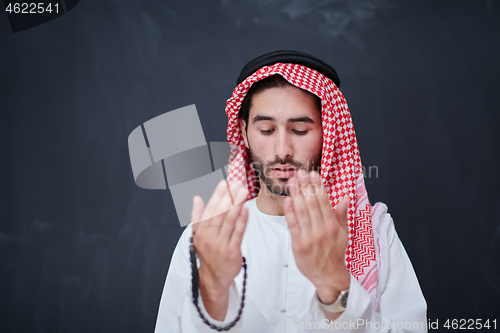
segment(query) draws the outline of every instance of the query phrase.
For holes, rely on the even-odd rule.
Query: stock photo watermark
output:
[[[7,14],[11,27],[13,33],[19,32],[24,30],[29,29],[48,22],[63,15],[74,8],[78,4],[79,0],[64,0],[42,1],[16,1],[4,0],[5,12]]]
[[[268,189],[269,191],[264,194],[269,195],[290,196],[290,187],[293,186],[297,179],[301,174],[304,176],[313,171],[317,172],[319,174],[327,174],[332,173],[333,178],[343,177],[350,178],[348,174],[339,174],[335,172],[335,170],[330,171],[328,168],[322,168],[321,165],[314,167],[309,167],[289,159],[281,161],[275,161],[265,164],[264,166],[262,162],[252,162],[251,166],[256,172],[257,179],[261,179]],[[328,194],[324,190],[322,191],[318,185],[306,183],[298,187],[299,190],[303,190],[303,193],[309,196]],[[379,178],[379,173],[378,166],[370,166],[367,168],[362,166],[363,178]],[[284,172],[289,177],[283,178],[279,178],[273,175],[273,171],[277,170],[282,173]],[[307,191],[305,191],[304,185],[308,186]]]
[[[207,142],[205,138],[195,105],[190,105],[160,115],[143,123],[131,132],[128,139],[131,164],[135,182],[141,188],[157,190],[170,190],[180,224],[186,226],[191,223],[191,214],[193,197],[198,194],[206,204],[212,195],[217,184],[223,180],[227,182],[229,195],[232,195],[229,182],[233,182],[238,178],[241,186],[247,187],[247,167],[253,169],[256,183],[261,180],[268,190],[263,195],[289,196],[291,183],[295,181],[301,170],[309,172],[314,170],[320,174],[329,175],[329,179],[346,180],[356,183],[363,179],[378,179],[380,175],[378,166],[363,166],[361,170],[348,169],[343,173],[321,164],[321,156],[315,156],[309,161],[297,161],[289,157],[262,162],[255,154],[251,164],[242,168],[240,176],[236,177],[228,177],[229,169],[241,167],[241,163],[233,159],[242,156],[246,153],[238,151],[239,147],[230,147],[229,142]],[[306,195],[320,195],[327,194],[326,189],[322,189],[317,185],[311,184]]]
[[[492,329],[493,330],[497,330],[497,319],[449,319],[440,322],[439,319],[434,320],[428,319],[426,324],[422,322],[409,322],[375,321],[371,321],[363,319],[359,319],[346,321],[332,321],[325,318],[324,320],[315,322],[305,321],[299,321],[295,319],[290,320],[290,325],[288,326],[292,329],[322,329],[329,330],[333,329],[356,330],[382,329],[389,330],[391,329],[422,330],[425,324],[428,330],[436,330],[440,329],[453,330],[479,330],[483,331]]]
[[[309,322],[299,321],[293,318],[289,326],[292,329],[323,329],[327,330],[338,329],[336,330],[344,329],[357,330],[361,329],[365,330],[372,329],[411,329],[415,330],[418,329],[422,330],[424,325],[422,322],[394,322],[386,321],[374,322],[363,319],[359,319],[346,321],[331,321],[325,318],[324,320],[316,322]]]

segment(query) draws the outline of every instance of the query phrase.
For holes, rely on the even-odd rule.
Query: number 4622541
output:
[[[488,319],[484,322],[480,319],[467,319],[469,320],[463,319],[447,319],[444,325],[445,328],[454,330],[459,329],[468,329],[466,330],[475,329],[479,330],[484,329],[489,330],[491,328],[495,330],[496,328],[496,319],[492,320],[490,326],[490,320]]]
[[[45,12],[50,13],[54,12],[59,14],[59,3],[55,3],[53,6],[51,2],[47,4],[45,3],[9,3],[6,8],[6,12],[17,14],[41,14]]]

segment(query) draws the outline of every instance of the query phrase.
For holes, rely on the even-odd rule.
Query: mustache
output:
[[[294,167],[295,167],[299,169],[300,168],[305,166],[301,163],[295,161],[288,157],[284,159],[278,158],[273,161],[266,164],[258,162],[253,163],[260,166],[264,165],[269,168],[275,165],[279,165],[279,164],[283,165],[287,164]]]

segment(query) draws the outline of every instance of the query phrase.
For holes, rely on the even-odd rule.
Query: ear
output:
[[[245,143],[246,148],[249,148],[248,140],[246,130],[246,124],[245,120],[241,119],[238,119],[240,130],[243,136]]]

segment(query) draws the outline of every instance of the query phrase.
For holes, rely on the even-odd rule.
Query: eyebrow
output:
[[[309,117],[305,116],[306,117],[291,118],[287,120],[287,123],[303,122],[308,123],[314,123],[314,120]],[[256,115],[252,120],[253,124],[254,123],[261,121],[275,121],[275,118],[267,116]]]
[[[265,120],[274,121],[276,120],[272,117],[266,116],[262,116],[258,115],[254,117],[252,121],[254,123],[261,121],[267,121]]]
[[[314,123],[313,119],[310,119],[312,118],[305,116],[307,117],[292,118],[287,121],[288,123],[303,122],[310,123]]]

